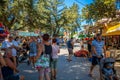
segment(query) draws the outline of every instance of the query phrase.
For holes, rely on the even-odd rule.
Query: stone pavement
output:
[[[68,53],[66,48],[64,46],[63,48],[62,46],[61,51],[59,55],[58,65],[58,69],[57,80],[99,80],[98,66],[97,65],[93,73],[94,74],[94,78],[90,78],[88,75],[90,64],[90,62],[85,58],[80,58],[72,57],[72,60],[74,61],[68,62],[66,61],[67,55]],[[23,64],[20,64],[18,68],[19,68],[21,72],[19,73],[22,74],[25,76],[25,80],[38,80],[38,76],[37,71],[30,66],[29,66],[25,63],[21,63]],[[79,49],[79,46],[76,46],[74,50],[75,51]]]

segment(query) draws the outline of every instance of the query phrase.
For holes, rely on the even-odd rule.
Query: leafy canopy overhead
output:
[[[92,20],[96,21],[101,19],[104,18],[111,18],[115,17],[116,12],[115,1],[117,0],[94,0],[93,3],[90,4],[85,6],[82,10],[82,13],[83,19],[88,21]]]
[[[11,29],[16,30],[24,30],[35,31],[33,30],[38,29],[42,31],[40,32],[47,32],[51,34],[55,34],[59,33],[63,28],[63,31],[67,30],[71,31],[75,31],[76,29],[76,28],[80,27],[80,23],[78,10],[79,8],[77,4],[74,4],[70,7],[68,9],[64,3],[64,0],[37,0],[39,1],[33,0],[0,0],[0,22],[2,22]]]

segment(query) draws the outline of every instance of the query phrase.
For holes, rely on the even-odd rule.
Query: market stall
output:
[[[116,60],[120,60],[120,49],[119,51],[120,47],[120,24],[118,24],[114,26],[108,28],[104,34],[103,32],[102,36],[106,37],[105,38],[106,45],[109,50],[112,54],[112,57],[113,55]]]
[[[101,35],[105,36],[109,36],[120,35],[120,24],[119,24],[117,25],[116,25],[112,27],[108,28],[108,30],[104,33]]]

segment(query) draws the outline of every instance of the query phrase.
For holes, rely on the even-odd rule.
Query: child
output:
[[[113,64],[111,63],[106,63],[104,69],[103,67],[103,71],[105,75],[107,80],[113,80],[114,73],[113,68]]]

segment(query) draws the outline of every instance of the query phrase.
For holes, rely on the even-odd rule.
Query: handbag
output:
[[[50,67],[50,56],[45,53],[45,47],[44,45],[43,51],[43,55],[41,55],[40,59],[39,57],[35,64],[36,69],[42,68],[46,68]]]

